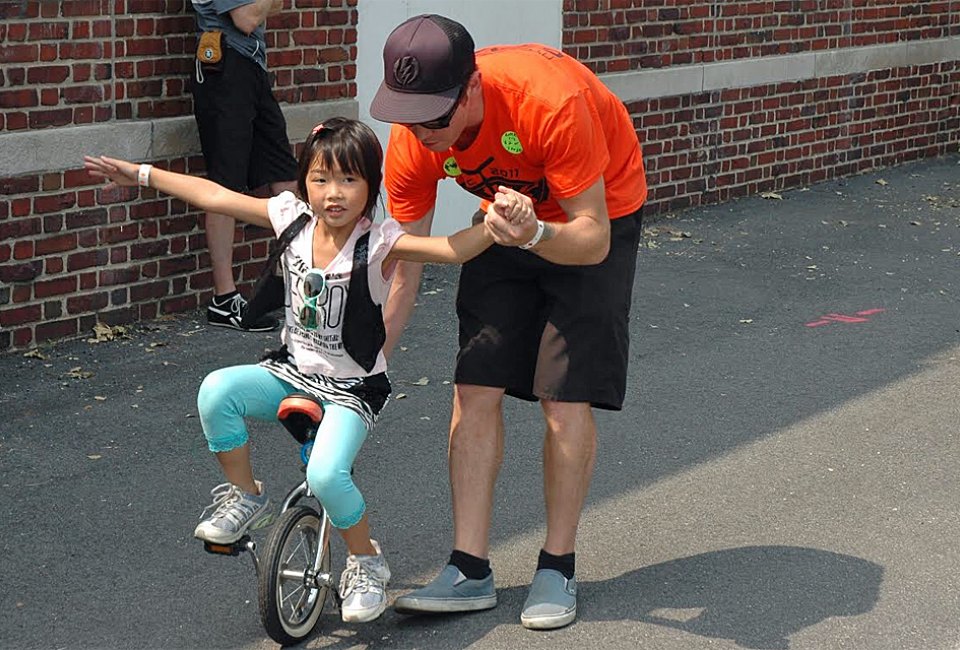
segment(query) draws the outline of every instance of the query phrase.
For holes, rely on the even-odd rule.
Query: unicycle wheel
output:
[[[270,637],[282,645],[298,643],[311,634],[320,617],[330,589],[330,524],[321,512],[307,506],[294,506],[282,513],[274,524],[261,557],[258,591],[259,608],[262,624]]]

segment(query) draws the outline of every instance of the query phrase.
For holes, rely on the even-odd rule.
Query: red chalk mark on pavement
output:
[[[855,312],[855,315],[846,315],[838,313],[829,313],[822,316],[817,320],[805,323],[805,327],[817,327],[834,323],[862,323],[869,322],[869,318],[865,317],[885,312],[885,308],[875,308]]]

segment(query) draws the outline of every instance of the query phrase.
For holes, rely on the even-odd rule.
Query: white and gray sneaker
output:
[[[378,618],[386,609],[386,586],[392,574],[377,542],[371,541],[377,551],[377,555],[348,555],[345,569],[341,575],[339,593],[342,600],[341,617],[344,622],[368,622]]]
[[[270,521],[264,517],[268,514],[269,500],[261,483],[256,481],[261,494],[256,495],[243,492],[239,487],[230,483],[224,483],[217,486],[210,492],[214,502],[205,508],[201,516],[202,520],[195,529],[194,536],[205,541],[218,544],[230,544],[241,538],[247,531],[261,527]],[[206,516],[212,508],[212,514]]]

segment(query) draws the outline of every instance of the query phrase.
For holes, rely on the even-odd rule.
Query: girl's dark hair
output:
[[[369,192],[363,214],[372,219],[375,207],[380,197],[383,155],[382,148],[377,137],[370,127],[358,121],[342,117],[335,117],[325,121],[313,130],[304,143],[298,162],[297,188],[301,199],[307,201],[307,176],[316,158],[320,155],[324,168],[329,169],[337,167],[344,172],[351,173],[363,178],[368,184]]]

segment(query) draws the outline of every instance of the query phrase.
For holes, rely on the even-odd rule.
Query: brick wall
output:
[[[105,191],[82,171],[79,154],[39,171],[12,175],[0,166],[0,351],[27,347],[50,340],[89,334],[95,323],[127,323],[196,308],[208,300],[212,286],[201,215],[181,202],[146,190]],[[0,0],[0,149],[24,134],[45,136],[43,149],[55,148],[60,134],[74,133],[81,141],[97,127],[109,127],[121,141],[135,124],[159,125],[182,118],[192,125],[192,100],[187,82],[194,69],[195,21],[189,0]],[[275,76],[275,94],[285,106],[356,97],[356,0],[285,0],[284,12],[267,19],[268,67]],[[247,288],[257,276],[272,236],[263,229],[237,226],[234,259],[240,286]],[[156,165],[202,175],[203,159],[195,153],[186,156],[149,158]]]
[[[644,71],[678,71],[700,65],[706,70],[719,62],[814,61],[815,54],[882,61],[846,74],[823,73],[795,79],[754,85],[747,79],[730,87],[637,99],[625,98],[643,144],[651,193],[648,210],[659,212],[726,200],[768,190],[790,188],[957,150],[960,136],[960,58],[911,64],[912,44],[955,43],[960,33],[960,1],[907,2],[900,0],[564,0],[564,49],[602,75],[612,73],[643,78]]]

